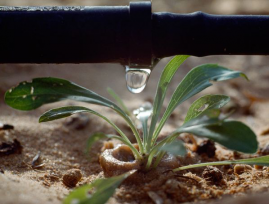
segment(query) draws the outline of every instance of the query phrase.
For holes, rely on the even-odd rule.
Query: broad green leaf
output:
[[[205,111],[204,111],[202,115],[205,115],[209,117],[210,118],[218,118],[219,117],[221,113],[220,109],[213,109]],[[227,119],[229,116],[231,115],[227,115]]]
[[[66,204],[104,204],[108,201],[110,197],[112,197],[116,189],[122,182],[126,178],[134,172],[132,171],[127,173],[126,173],[119,176],[108,178],[95,180],[92,184],[85,185],[74,190],[66,197],[63,203]]]
[[[239,77],[242,76],[248,78],[242,72],[236,71],[231,70],[220,66],[216,64],[206,64],[197,67],[191,70],[184,78],[178,86],[173,94],[171,99],[165,112],[157,128],[154,133],[153,137],[155,142],[162,128],[169,117],[176,107],[180,104],[194,95],[200,92],[213,84],[209,81],[221,81]]]
[[[157,91],[155,97],[153,107],[153,112],[149,133],[149,138],[148,145],[147,149],[149,150],[150,148],[152,136],[159,117],[160,113],[167,90],[168,86],[176,72],[181,65],[189,56],[183,55],[178,55],[173,58],[165,67],[161,75],[160,79],[158,83]]]
[[[178,140],[175,140],[169,143],[164,144],[160,149],[162,151],[164,151],[177,156],[184,156],[187,152],[185,147],[182,141]]]
[[[188,111],[184,122],[186,122],[203,114],[207,112],[206,111],[214,109],[219,109],[229,102],[230,98],[230,97],[223,95],[206,95],[196,100],[190,107]]]
[[[66,107],[63,107],[50,110],[46,112],[40,117],[39,122],[46,122],[58,119],[67,117],[77,113],[86,112],[93,114],[103,119],[107,122],[120,134],[122,138],[120,140],[122,141],[129,146],[131,146],[131,148],[136,158],[140,158],[141,157],[139,153],[136,148],[133,147],[133,146],[126,135],[110,120],[104,116],[90,109],[84,107],[76,106],[70,106]],[[97,139],[107,138],[111,138],[111,136],[103,134],[104,133],[97,133],[92,136],[92,140],[91,141],[91,136],[88,142],[88,145],[95,141]]]
[[[138,144],[142,149],[142,142],[138,132],[135,126],[132,121],[126,113],[115,104],[109,100],[99,95],[94,92],[87,89],[76,84],[63,79],[47,77],[48,78],[36,78],[29,82],[23,82],[6,92],[5,97],[5,102],[10,106],[16,109],[23,110],[30,110],[35,109],[45,104],[70,99],[68,100],[73,100],[80,101],[103,106],[113,109],[115,111],[124,118],[129,125],[135,135]]]
[[[107,122],[124,138],[128,141],[130,141],[129,140],[125,134],[110,120],[104,116],[90,109],[84,107],[78,106],[66,106],[68,107],[63,107],[49,110],[39,117],[39,122],[46,122],[58,119],[67,117],[77,113],[86,112],[93,114],[103,119]]]
[[[237,164],[243,164],[254,165],[265,166],[269,166],[269,156],[264,156],[260,157],[247,159],[235,160],[225,161],[213,162],[203,163],[191,165],[180,167],[173,170],[174,172],[182,170],[190,169],[199,167],[210,166],[226,165]]]
[[[121,99],[118,95],[119,94],[114,93],[116,92],[110,88],[107,88],[108,93],[115,99],[117,103],[124,111],[128,116],[131,116],[131,114],[129,110]]]
[[[63,79],[47,77],[48,78],[36,78],[29,82],[22,82],[17,86],[13,88],[6,92],[5,97],[5,102],[10,106],[16,109],[23,110],[30,110],[35,109],[45,104],[54,102],[68,99],[73,100],[86,102],[113,108],[120,112],[124,112],[112,102],[105,98],[87,89],[76,84]]]
[[[196,118],[186,123],[174,132],[173,134],[178,133],[190,133],[201,137],[205,137],[214,141],[220,144],[229,149],[246,153],[255,153],[258,148],[258,144],[257,139],[255,134],[249,127],[242,123],[238,121],[220,120],[216,118],[211,118],[209,119],[205,117],[203,118]]]

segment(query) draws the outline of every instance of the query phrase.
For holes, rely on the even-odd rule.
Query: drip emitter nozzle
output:
[[[152,68],[158,59],[178,54],[184,54],[197,56],[216,55],[269,55],[269,16],[235,16],[212,15],[199,12],[188,14],[158,13],[151,13],[151,2],[131,2],[130,6],[78,7],[0,7],[0,63],[100,63],[104,62],[117,63],[137,68]]]

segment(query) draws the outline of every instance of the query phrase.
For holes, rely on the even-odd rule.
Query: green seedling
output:
[[[44,104],[65,100],[73,100],[85,102],[110,108],[123,118],[129,126],[133,133],[139,148],[135,148],[126,135],[117,125],[103,115],[88,108],[79,106],[71,106],[52,109],[45,113],[40,117],[39,122],[45,122],[67,117],[80,112],[87,112],[95,115],[101,118],[107,122],[117,131],[118,135],[109,135],[102,133],[95,133],[88,139],[88,149],[98,140],[106,138],[114,138],[119,140],[131,149],[136,160],[143,164],[141,171],[147,171],[157,167],[163,156],[167,153],[184,156],[187,151],[182,141],[177,139],[181,133],[190,133],[199,137],[208,138],[229,149],[250,154],[257,152],[258,144],[255,133],[247,126],[241,122],[230,120],[220,115],[220,109],[229,102],[230,98],[224,95],[206,95],[196,100],[189,109],[183,124],[161,141],[157,141],[160,132],[175,108],[188,99],[210,86],[214,82],[227,80],[240,77],[248,78],[241,72],[228,69],[215,64],[205,64],[192,69],[179,84],[173,94],[163,115],[160,117],[167,89],[173,77],[180,66],[189,56],[175,56],[166,66],[163,71],[159,81],[153,107],[146,105],[141,107],[135,111],[136,118],[142,123],[143,135],[140,135],[134,121],[132,120],[130,112],[115,92],[110,89],[108,90],[111,96],[117,101],[118,105],[107,99],[85,88],[63,79],[53,78],[38,78],[34,79],[30,82],[23,82],[6,92],[5,97],[5,102],[10,106],[16,109],[23,110],[30,110],[35,109]],[[117,187],[132,172],[128,172],[120,176],[99,180],[87,186],[82,187],[72,192],[63,203],[105,203],[113,193]],[[223,165],[237,163],[269,165],[268,157],[261,157],[255,159],[198,164],[177,168],[172,171],[176,171],[209,165]],[[95,196],[101,194],[102,192],[102,196]]]

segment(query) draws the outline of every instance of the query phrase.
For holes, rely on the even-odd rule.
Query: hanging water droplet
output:
[[[133,68],[129,68],[127,65],[126,67],[126,77],[127,87],[130,92],[135,93],[139,93],[143,91],[146,86],[146,84],[149,78],[151,71],[151,69],[145,69]]]

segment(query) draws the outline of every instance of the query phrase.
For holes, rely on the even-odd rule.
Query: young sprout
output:
[[[231,70],[215,64],[206,64],[193,68],[178,85],[172,96],[164,113],[160,118],[161,112],[168,87],[173,77],[180,66],[189,56],[176,56],[167,64],[162,73],[159,81],[153,105],[147,104],[134,111],[136,118],[141,122],[143,135],[140,135],[135,123],[132,119],[129,111],[116,93],[110,89],[108,90],[111,96],[117,101],[118,105],[107,99],[83,87],[63,79],[53,78],[37,78],[32,80],[32,82],[23,82],[6,92],[5,97],[5,102],[12,107],[21,110],[30,110],[35,109],[45,104],[65,100],[74,100],[102,106],[112,109],[125,120],[134,134],[138,148],[134,146],[126,135],[118,126],[105,116],[88,108],[77,106],[70,106],[53,109],[46,112],[40,117],[39,122],[45,122],[67,117],[80,112],[87,112],[95,115],[101,118],[110,124],[116,131],[118,135],[109,135],[102,133],[93,134],[88,140],[87,147],[89,148],[97,141],[105,138],[109,139],[114,138],[119,140],[130,148],[134,156],[135,160],[142,163],[140,170],[145,171],[158,167],[159,164],[164,156],[169,153],[178,156],[184,156],[187,151],[182,141],[177,139],[181,133],[191,133],[198,137],[208,138],[229,149],[250,154],[257,152],[258,144],[255,133],[247,126],[241,122],[229,120],[220,116],[220,109],[229,102],[230,98],[224,95],[207,95],[198,99],[190,106],[183,124],[162,140],[157,141],[159,135],[163,127],[174,110],[183,102],[212,85],[212,81],[216,82],[241,77],[248,78],[241,72]],[[98,180],[89,185],[84,186],[72,192],[63,203],[105,203],[113,193],[119,184],[133,172],[128,172],[120,176]],[[172,171],[178,171],[186,169],[210,165],[222,165],[240,163],[248,164],[269,165],[269,157],[261,157],[246,160],[214,162],[212,163],[198,164],[177,168]],[[102,194],[102,196],[96,196]]]

